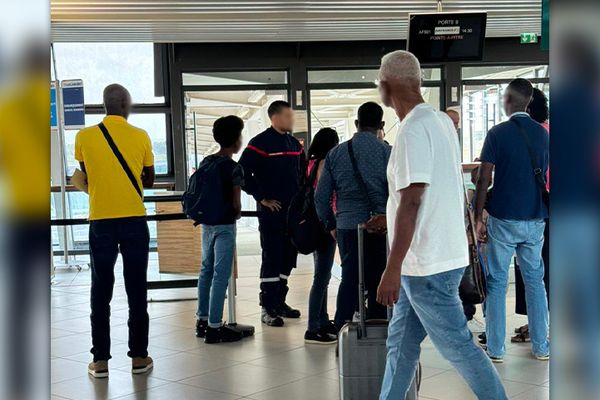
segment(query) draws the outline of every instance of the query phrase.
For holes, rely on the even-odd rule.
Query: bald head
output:
[[[104,105],[107,115],[115,115],[122,116],[127,119],[131,110],[131,97],[127,89],[121,85],[117,84],[111,84],[104,89],[103,98]]]
[[[510,115],[516,112],[525,112],[527,109],[533,95],[533,86],[529,80],[521,78],[517,78],[510,82],[504,94],[504,105],[506,114]]]
[[[449,108],[445,111],[452,121],[457,131],[460,127],[460,114],[457,110],[452,108]]]

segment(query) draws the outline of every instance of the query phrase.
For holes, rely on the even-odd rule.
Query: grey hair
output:
[[[380,81],[388,81],[393,80],[397,81],[404,80],[412,80],[420,83],[422,78],[421,68],[418,59],[410,52],[401,50],[397,50],[386,54],[382,58],[378,76]]]

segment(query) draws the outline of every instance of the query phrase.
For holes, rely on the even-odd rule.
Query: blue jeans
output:
[[[336,242],[329,233],[325,233],[319,246],[314,253],[314,264],[315,268],[313,281],[309,296],[309,301],[308,330],[312,332],[316,332],[329,323],[329,316],[327,312],[327,296],[328,286],[330,281],[336,246]]]
[[[506,395],[498,374],[491,362],[482,349],[474,343],[472,334],[468,328],[461,301],[458,294],[458,287],[464,272],[464,268],[424,277],[402,276],[399,300],[395,305],[388,332],[387,346],[388,350],[386,368],[379,400],[393,400],[404,399],[414,377],[420,354],[420,345],[427,334],[444,358],[450,361],[480,400],[507,400]]]
[[[225,297],[229,281],[232,271],[235,248],[236,227],[235,223],[230,225],[202,225],[202,266],[198,283],[198,303],[197,318],[203,320],[208,320],[208,325],[213,328],[221,327]]]
[[[506,294],[508,283],[509,266],[512,257],[515,252],[525,286],[529,330],[533,353],[540,356],[549,354],[549,342],[548,338],[549,326],[548,306],[544,281],[544,266],[541,255],[544,238],[545,220],[508,220],[498,219],[490,216],[487,223],[488,239],[485,256],[487,267],[486,330],[488,351],[491,356],[500,357],[505,353],[506,313]]]

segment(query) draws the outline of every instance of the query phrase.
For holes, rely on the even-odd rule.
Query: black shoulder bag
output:
[[[102,132],[111,149],[121,165],[124,171],[134,187],[139,196],[143,199],[143,193],[135,177],[123,156],[113,140],[104,124],[102,122],[98,124],[98,126]]]
[[[466,232],[468,240],[469,260],[469,264],[465,269],[463,276],[459,285],[459,296],[463,302],[471,304],[481,304],[485,301],[486,295],[486,283],[485,272],[482,264],[482,260],[479,256],[477,241],[477,237],[475,229],[475,222],[473,214],[473,206],[468,200],[467,190],[463,180],[462,184],[464,192]]]
[[[535,155],[531,146],[527,133],[521,123],[517,118],[510,119],[516,124],[523,139],[527,147],[529,153],[531,164],[534,174],[537,183],[540,190],[541,190],[542,200],[548,211],[549,211],[549,193],[546,186],[545,172],[540,168],[536,162]]]

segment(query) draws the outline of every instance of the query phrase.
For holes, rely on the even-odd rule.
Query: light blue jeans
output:
[[[495,218],[490,216],[487,223],[488,239],[484,256],[487,262],[486,330],[488,351],[491,356],[500,357],[504,355],[505,351],[506,317],[506,294],[508,283],[509,267],[512,257],[516,253],[517,259],[524,281],[526,296],[529,330],[533,353],[540,356],[550,354],[548,335],[549,329],[549,316],[545,285],[543,280],[544,276],[544,266],[541,254],[544,238],[543,234],[545,226],[544,220],[506,220]]]
[[[198,302],[197,319],[208,320],[208,325],[213,328],[219,328],[222,324],[224,303],[229,281],[232,271],[235,248],[236,228],[235,224],[229,225],[202,225],[202,265],[198,282]]]
[[[474,343],[472,334],[468,328],[466,319],[458,293],[458,287],[464,272],[464,267],[446,272],[422,277],[402,276],[399,301],[395,304],[389,327],[387,343],[388,353],[380,400],[399,400],[404,399],[414,377],[420,354],[420,344],[428,334],[437,349],[457,370],[480,400],[507,400],[506,395],[498,374],[491,362],[482,349]]]

